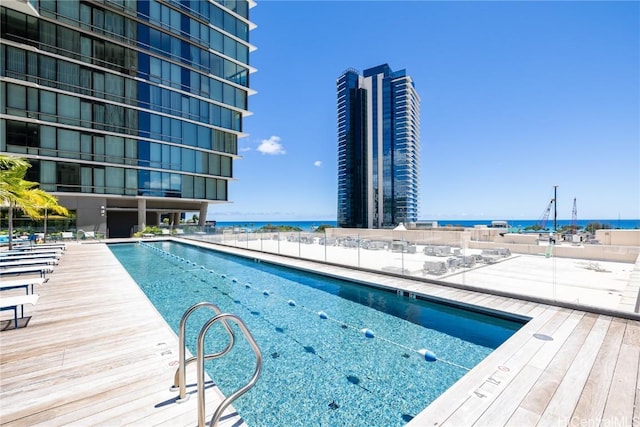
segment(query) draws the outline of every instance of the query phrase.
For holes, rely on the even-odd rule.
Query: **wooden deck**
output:
[[[47,284],[35,287],[40,296],[37,306],[24,309],[32,317],[26,329],[0,331],[0,424],[13,426],[40,425],[193,425],[197,423],[196,398],[176,405],[174,393],[169,392],[177,358],[177,338],[104,244],[71,244]],[[531,321],[410,422],[407,426],[497,426],[501,425],[640,426],[640,323],[636,317],[622,318],[446,287],[274,255],[250,252],[251,257],[310,270],[319,270],[337,276],[399,288],[415,293],[440,297],[531,317]],[[238,416],[230,411],[221,426],[243,424]],[[209,389],[207,418],[212,415],[215,394]],[[228,252],[249,253],[239,249],[221,248]],[[4,311],[2,320],[11,317]]]
[[[68,248],[46,283],[34,289],[41,296],[36,307],[25,307],[25,315],[32,316],[27,327],[0,331],[0,424],[10,426],[85,426],[142,425],[193,426],[197,424],[197,399],[192,397],[184,403],[175,403],[176,394],[169,391],[176,367],[178,351],[178,339],[133,280],[104,244],[86,244],[68,243]],[[208,421],[219,398],[210,388],[207,392]],[[219,426],[242,425],[239,415],[229,416],[229,410]],[[189,370],[188,384],[195,384],[195,367]],[[3,319],[9,319],[9,312],[3,312]]]

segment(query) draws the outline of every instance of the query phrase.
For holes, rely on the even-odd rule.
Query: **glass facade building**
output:
[[[120,0],[3,0],[0,6],[0,151],[25,157],[32,164],[27,179],[39,182],[42,189],[57,196],[61,204],[76,213],[77,228],[108,232],[111,237],[128,236],[136,226],[155,225],[168,215],[174,223],[181,212],[199,212],[200,222],[205,222],[208,204],[228,202],[228,184],[233,178],[233,162],[237,157],[237,140],[243,135],[243,117],[248,116],[249,77],[251,73],[249,34],[254,25],[248,20],[253,1],[208,0],[150,1]]]
[[[420,109],[420,100],[411,77],[403,70],[393,72],[387,64],[365,70],[361,76],[357,70],[347,69],[337,80],[338,183],[338,202],[337,223],[339,227],[354,228],[388,228],[403,223],[418,221],[419,199]]]

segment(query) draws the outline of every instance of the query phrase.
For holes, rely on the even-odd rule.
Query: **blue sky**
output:
[[[251,75],[251,87],[258,92],[248,99],[253,115],[245,119],[244,130],[250,135],[238,141],[241,158],[234,163],[234,181],[229,184],[229,205],[210,205],[208,219],[223,221],[336,220],[337,195],[336,80],[347,67],[362,70],[387,62],[393,70],[405,69],[413,79],[421,102],[420,219],[540,219],[553,195],[553,186],[558,185],[558,218],[570,219],[575,197],[579,219],[640,219],[640,2],[578,2],[299,1],[264,0],[251,10],[251,19],[258,27],[251,32],[251,43],[257,47],[250,62],[258,71]]]

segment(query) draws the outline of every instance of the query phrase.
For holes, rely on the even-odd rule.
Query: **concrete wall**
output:
[[[470,233],[471,240],[478,241],[483,241],[490,242],[500,237],[500,234],[505,234],[507,231],[507,229],[501,228],[490,228],[485,226],[476,227],[467,229]]]
[[[498,235],[494,238],[493,242],[500,244],[514,243],[519,244],[525,244],[536,245],[540,234],[535,233],[527,234],[512,233],[508,233],[503,236]]]
[[[600,243],[606,245],[629,246],[633,246],[640,247],[640,229],[629,230],[625,229],[603,229],[601,230],[596,230],[595,237]]]
[[[107,217],[101,215],[101,206],[106,206],[106,198],[102,197],[84,197],[60,196],[58,199],[60,204],[71,210],[75,210],[77,214],[76,219],[76,228],[80,230],[89,231],[98,231],[106,234],[107,230]]]

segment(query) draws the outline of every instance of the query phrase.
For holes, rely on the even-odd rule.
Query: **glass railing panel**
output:
[[[499,292],[515,296],[542,298],[551,302],[570,303],[626,312],[640,312],[640,258],[637,245],[616,245],[559,239],[550,242],[548,234],[504,233],[488,229],[468,229],[443,227],[436,229],[414,230],[380,230],[328,229],[322,233],[300,232],[235,232],[226,230],[203,234],[190,230],[190,237],[241,248],[366,269],[476,288],[481,291]]]
[[[300,257],[306,259],[317,261],[325,261],[325,246],[320,243],[324,236],[324,233],[300,232],[299,235],[299,241]]]

